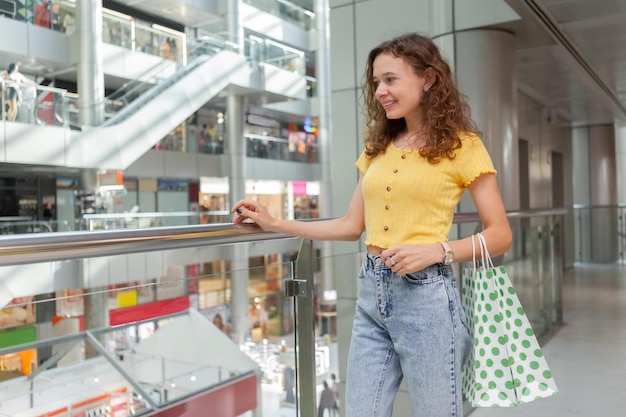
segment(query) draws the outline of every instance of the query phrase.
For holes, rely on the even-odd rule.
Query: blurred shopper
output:
[[[329,417],[333,417],[332,416],[334,412],[335,396],[335,392],[330,387],[327,381],[323,381],[323,386],[324,388],[321,394],[320,400],[318,408],[318,417],[324,417],[324,410],[328,410]]]
[[[34,5],[35,25],[47,28],[51,28],[51,5],[49,0],[44,0]]]
[[[70,35],[74,33],[75,27],[75,23],[74,16],[70,13],[65,13],[64,18],[63,16],[62,30],[65,34]]]
[[[7,114],[7,120],[12,121],[16,120],[21,99],[21,84],[37,86],[37,83],[24,76],[19,70],[20,62],[9,64],[8,69],[2,73],[2,78],[8,82],[5,87],[6,89],[6,100],[8,105]]]
[[[54,3],[51,7],[50,20],[50,25],[51,29],[55,30],[60,32],[63,31],[63,20],[61,15],[60,6],[58,3]]]
[[[50,202],[46,202],[44,205],[42,215],[44,220],[48,221],[52,219],[53,217],[53,215],[52,206]]]

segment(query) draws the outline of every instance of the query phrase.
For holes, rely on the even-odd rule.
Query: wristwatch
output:
[[[442,263],[446,265],[449,265],[453,263],[454,259],[454,253],[451,249],[447,242],[439,242],[443,248],[444,249],[444,253]]]

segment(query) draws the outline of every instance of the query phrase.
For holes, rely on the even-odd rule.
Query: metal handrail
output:
[[[262,240],[271,240],[293,238],[292,236],[262,231],[258,225],[249,223],[241,224],[223,224],[158,227],[139,229],[109,230],[82,232],[64,232],[21,235],[0,236],[0,266],[25,264],[135,253],[196,247],[200,246],[244,243]]]
[[[517,211],[507,211],[507,217],[509,220],[544,216],[559,215],[565,215],[569,212],[567,208],[545,208],[541,209],[532,209]],[[454,224],[481,221],[480,217],[478,213],[455,213],[453,221]]]
[[[607,208],[622,208],[626,207],[626,204],[607,204],[603,205],[585,204],[573,204],[573,208],[576,209],[586,209]]]
[[[293,238],[293,236],[263,231],[258,225],[248,223],[240,224],[225,223],[221,224],[156,227],[140,229],[104,230],[85,232],[63,232],[20,235],[0,236],[0,266],[56,261],[123,254],[196,247],[206,245],[219,245],[251,242],[255,241]],[[513,211],[506,213],[509,219],[554,215],[565,215],[568,211],[564,208]],[[457,213],[454,217],[454,223],[463,223],[481,221],[477,213]],[[318,221],[324,219],[307,219],[302,221]]]

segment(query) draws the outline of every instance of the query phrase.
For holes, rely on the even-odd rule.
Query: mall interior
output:
[[[492,159],[513,235],[511,251],[494,259],[507,270],[560,390],[557,395],[506,410],[510,415],[553,417],[612,415],[624,408],[621,386],[626,374],[626,269],[626,46],[626,3],[620,0],[173,0],[1,0],[0,5],[0,71],[18,68],[25,78],[19,85],[3,71],[0,139],[0,417],[178,416],[315,417],[324,383],[331,385],[338,405],[323,416],[344,416],[345,371],[357,295],[356,279],[366,250],[363,242],[310,241],[264,231],[252,224],[232,224],[231,206],[243,197],[258,200],[276,217],[311,222],[344,216],[360,174],[354,164],[363,149],[363,112],[361,85],[367,53],[380,42],[411,31],[432,37],[448,61]],[[475,234],[483,225],[467,192],[455,212],[450,241]],[[402,384],[388,416],[411,416],[407,388]],[[503,415],[501,408],[473,408],[466,402],[465,415]],[[469,263],[454,263],[453,268],[458,281]],[[10,92],[16,87],[20,99],[11,103]]]

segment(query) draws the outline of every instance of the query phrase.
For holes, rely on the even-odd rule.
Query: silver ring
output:
[[[396,262],[393,258],[390,258],[391,266],[393,266],[397,263]]]

